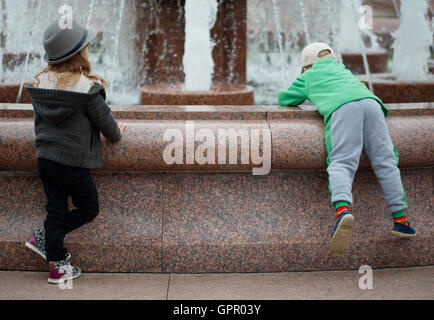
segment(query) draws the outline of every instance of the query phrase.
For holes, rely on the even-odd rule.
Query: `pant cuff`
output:
[[[334,209],[338,209],[340,207],[345,206],[350,207],[350,203],[346,201],[336,201],[338,202],[334,202],[333,205],[336,208]]]
[[[397,218],[405,216],[406,214],[405,210],[401,210],[393,212],[392,211],[392,216],[393,218]]]

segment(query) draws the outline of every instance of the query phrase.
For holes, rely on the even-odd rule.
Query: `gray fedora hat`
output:
[[[58,64],[66,61],[72,58],[88,45],[91,41],[95,39],[97,32],[92,30],[90,31],[82,27],[74,21],[72,24],[72,28],[61,28],[58,22],[52,23],[46,30],[43,36],[43,44],[45,51],[44,60],[50,64]]]

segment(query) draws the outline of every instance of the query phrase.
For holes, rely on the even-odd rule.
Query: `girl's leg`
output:
[[[45,248],[47,261],[59,261],[64,260],[67,251],[64,247],[64,232],[66,217],[68,213],[67,196],[62,189],[52,180],[53,171],[57,171],[55,166],[52,162],[45,160],[38,160],[38,168],[47,198],[46,210],[47,214],[44,224],[45,234]]]
[[[81,168],[74,168],[74,179],[70,186],[69,194],[71,195],[73,204],[77,209],[72,210],[67,216],[65,227],[65,234],[66,234],[78,228],[87,223],[91,222],[99,214],[98,194],[89,170]]]
[[[38,159],[38,165],[41,177],[47,197],[47,218],[44,224],[45,230],[47,258],[48,261],[58,261],[64,259],[66,252],[63,241],[66,234],[93,220],[97,216],[99,211],[97,191],[91,177],[89,169],[79,168],[67,166],[51,161],[43,159]],[[67,196],[71,196],[76,209],[69,212],[67,202]]]

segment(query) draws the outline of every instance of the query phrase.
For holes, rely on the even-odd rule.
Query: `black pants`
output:
[[[45,230],[46,252],[47,261],[59,261],[64,259],[67,251],[64,246],[64,238],[66,234],[93,220],[98,215],[99,209],[97,191],[91,176],[89,169],[66,166],[59,163],[44,159],[38,159],[38,168],[47,198],[47,203],[46,207],[47,215],[44,225]],[[77,208],[69,212],[67,201],[69,195],[72,199],[73,206]]]

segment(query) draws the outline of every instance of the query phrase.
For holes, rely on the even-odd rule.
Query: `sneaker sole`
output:
[[[353,215],[349,214],[348,214],[344,216],[339,224],[335,233],[330,241],[330,248],[333,253],[339,253],[343,252],[346,248],[348,244],[350,236],[351,231],[354,223],[354,219]]]
[[[412,238],[416,236],[417,232],[415,234],[411,234],[403,233],[393,230],[392,229],[391,234],[397,236],[401,238]]]
[[[25,246],[41,256],[45,261],[46,259],[46,255],[45,255],[36,247],[30,243],[26,241]]]
[[[79,278],[81,274],[81,270],[78,275],[72,277],[64,278],[63,277],[59,279],[54,279],[48,278],[48,283],[51,284],[59,284],[65,282],[69,280],[73,280],[78,278],[78,276]]]

